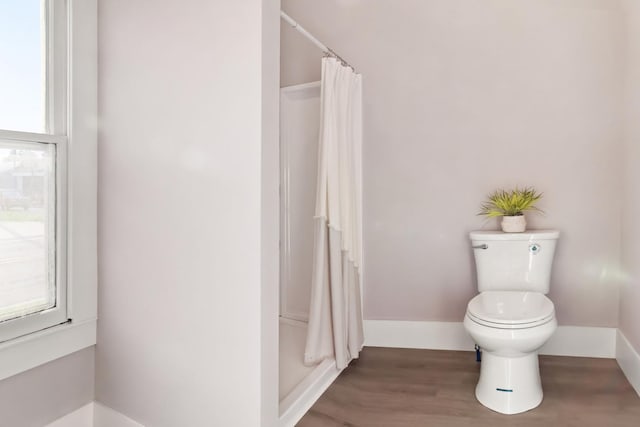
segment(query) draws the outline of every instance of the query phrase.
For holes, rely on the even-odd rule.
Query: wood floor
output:
[[[474,391],[479,373],[479,364],[475,362],[475,353],[465,352],[398,349],[369,347],[364,349],[359,360],[354,361],[329,388],[297,425],[303,427],[357,426],[368,427],[397,427],[430,426],[441,427],[464,426],[475,427],[528,426],[623,427],[640,427],[640,399],[628,382],[614,360],[548,356],[540,356],[540,368],[545,395],[542,404],[533,410],[518,415],[502,415],[485,408],[476,401]]]

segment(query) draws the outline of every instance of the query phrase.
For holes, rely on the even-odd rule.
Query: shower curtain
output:
[[[362,122],[361,104],[362,96],[362,76],[333,58],[325,57],[322,61],[321,106],[316,203],[314,223],[314,258],[310,310],[305,355],[305,364],[310,365],[334,356],[339,369],[346,367],[350,360],[358,357],[364,341],[360,286],[361,246],[361,168]]]

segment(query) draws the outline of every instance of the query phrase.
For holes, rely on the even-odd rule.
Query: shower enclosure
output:
[[[316,191],[317,157],[320,120],[320,82],[281,88],[280,108],[280,164],[281,176],[280,237],[281,241],[280,270],[280,385],[279,394],[281,419],[295,421],[323,389],[322,385],[333,380],[338,373],[333,360],[326,360],[318,365],[308,367],[303,364],[310,301],[314,238],[313,227]]]
[[[279,372],[280,426],[291,426],[296,423],[353,358],[357,358],[364,342],[361,302],[360,275],[362,260],[361,176],[362,118],[362,76],[350,65],[281,10],[281,18],[324,52],[321,64],[321,81],[282,88],[280,99],[280,167],[281,172],[280,239],[280,357]]]

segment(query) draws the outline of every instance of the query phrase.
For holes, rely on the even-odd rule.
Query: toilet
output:
[[[516,414],[535,408],[541,403],[543,396],[538,364],[538,351],[553,334],[557,328],[554,305],[546,295],[549,291],[552,264],[559,232],[552,230],[538,230],[519,233],[506,233],[495,231],[475,231],[470,233],[477,274],[478,295],[469,302],[464,320],[465,329],[482,351],[482,357],[479,380],[475,390],[476,397],[481,404],[494,411],[505,414]]]

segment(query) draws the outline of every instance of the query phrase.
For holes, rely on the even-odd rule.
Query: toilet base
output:
[[[476,388],[476,397],[481,404],[494,411],[504,414],[517,414],[535,408],[542,402],[543,394],[540,378],[537,352],[518,357],[503,357],[484,351],[482,355],[480,378]]]

